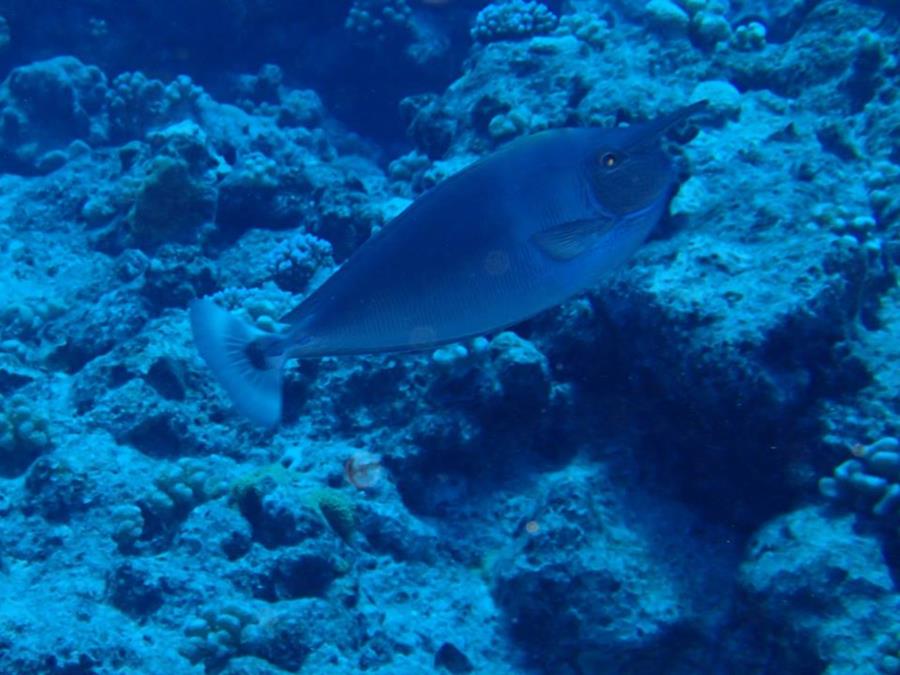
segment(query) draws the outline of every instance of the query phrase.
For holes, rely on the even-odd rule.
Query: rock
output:
[[[717,124],[723,124],[728,120],[736,120],[740,117],[741,105],[741,94],[730,82],[719,80],[712,80],[699,83],[694,89],[691,95],[691,100],[709,100],[708,114]]]
[[[746,595],[745,615],[762,619],[775,627],[795,652],[815,655],[822,660],[823,667],[846,672],[876,670],[882,659],[881,644],[884,634],[876,627],[890,621],[900,607],[900,602],[878,544],[872,537],[854,533],[852,517],[828,518],[819,510],[808,508],[781,517],[766,525],[755,537],[740,573],[739,582]]]
[[[675,35],[685,35],[690,22],[690,16],[680,7],[670,0],[651,0],[646,4],[646,9],[650,23],[655,27],[665,33]]]

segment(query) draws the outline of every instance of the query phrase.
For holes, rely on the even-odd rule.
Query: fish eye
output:
[[[618,165],[620,158],[616,154],[611,152],[607,152],[602,155],[600,159],[600,164],[606,168],[612,168]]]

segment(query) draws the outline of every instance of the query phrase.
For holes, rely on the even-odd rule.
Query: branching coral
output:
[[[843,462],[834,471],[833,477],[822,478],[819,482],[820,491],[827,497],[834,500],[852,504],[867,510],[876,517],[894,525],[900,523],[900,442],[896,438],[886,437],[866,446],[859,445],[853,448],[854,457]]]
[[[190,508],[204,501],[223,495],[227,492],[227,484],[221,476],[210,470],[208,462],[193,458],[185,458],[163,469],[154,479],[154,489],[147,498],[146,503],[156,512],[160,513],[177,511]]]
[[[138,513],[132,507],[123,507],[115,512],[116,523],[113,537],[123,550],[133,547],[140,538],[149,538],[156,534],[170,531],[187,516],[190,511],[201,503],[225,495],[228,490],[228,484],[221,467],[210,466],[210,462],[193,458],[185,458],[172,465],[167,466],[154,478],[153,487],[138,503]]]
[[[181,76],[169,84],[165,84],[158,80],[148,78],[140,72],[119,74],[112,82],[107,97],[110,131],[113,140],[119,142],[136,138],[142,138],[150,128],[192,117],[196,113],[197,103],[203,91],[186,76]]]
[[[205,662],[211,666],[220,665],[240,652],[243,630],[259,621],[255,612],[245,604],[233,602],[214,607],[209,607],[203,610],[200,615],[188,620],[183,627],[187,640],[181,651],[192,663]]]
[[[144,529],[144,519],[143,514],[139,506],[132,504],[118,505],[111,514],[113,525],[112,537],[121,551],[126,552],[131,551],[142,536]]]
[[[547,34],[557,26],[557,18],[544,4],[530,0],[508,0],[510,1],[490,4],[479,13],[471,32],[473,39],[483,43],[526,38],[535,35]]]
[[[49,429],[49,421],[38,405],[23,394],[17,394],[10,398],[0,412],[0,475],[12,476],[24,472],[37,457],[51,449],[53,445]]]
[[[329,270],[334,264],[331,244],[310,234],[301,232],[280,244],[272,251],[268,263],[274,280],[281,289],[294,293],[299,293],[304,291],[317,272]]]
[[[389,39],[411,34],[412,10],[407,0],[356,0],[350,10],[345,25],[360,41],[370,41],[374,39],[383,43]]]

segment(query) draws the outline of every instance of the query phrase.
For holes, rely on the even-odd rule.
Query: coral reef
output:
[[[410,24],[412,17],[412,11],[408,0],[355,0],[349,11],[346,21],[346,28],[356,35],[356,39],[366,41],[374,39],[379,42],[387,42],[393,39],[401,38],[411,30]]]
[[[186,162],[166,157],[158,157],[150,165],[144,182],[137,193],[134,206],[129,218],[130,232],[137,246],[143,248],[151,248],[164,242],[182,239],[213,215],[215,204],[214,193],[210,193],[192,179]]]
[[[101,141],[104,135],[98,114],[104,106],[107,89],[107,79],[99,68],[82,64],[77,58],[61,56],[14,69],[3,82],[1,97],[4,103],[0,116],[0,161],[7,170],[29,172],[48,173],[59,166],[60,160],[65,164],[65,155],[56,154],[74,140]]]
[[[473,39],[484,43],[512,39],[520,39],[551,32],[557,23],[557,17],[542,3],[532,0],[507,0],[490,4],[478,14],[471,32]]]
[[[286,240],[272,250],[269,264],[273,280],[281,289],[294,293],[300,293],[305,291],[315,276],[333,268],[332,247],[328,242],[307,233],[299,233]]]
[[[52,449],[53,445],[47,418],[42,413],[41,408],[22,394],[16,394],[4,403],[0,419],[0,472],[4,475],[19,475],[40,455]]]
[[[819,488],[824,496],[839,501],[856,502],[876,517],[894,525],[900,523],[900,443],[896,438],[886,437],[866,446],[858,445],[853,448],[853,457],[840,464],[834,471],[834,476],[820,479]]]
[[[760,530],[752,542],[738,580],[746,596],[747,611],[774,625],[781,638],[785,662],[794,664],[793,668],[816,668],[826,672],[897,672],[897,653],[892,653],[890,633],[882,628],[892,623],[900,602],[878,544],[872,537],[854,533],[850,517],[827,519],[815,509],[805,509],[777,519]],[[808,602],[795,602],[796,597],[806,598]]]
[[[0,672],[7,673],[567,673],[900,673],[897,635],[900,490],[900,288],[900,135],[900,18],[891,2],[831,0],[345,0],[311,3],[270,0],[38,3],[10,0],[0,7],[0,530]],[[284,416],[277,429],[259,429],[236,415],[193,346],[187,307],[204,296],[261,330],[279,331],[282,319],[370,237],[389,236],[391,219],[431,188],[509,142],[560,126],[629,126],[703,98],[707,111],[661,134],[678,178],[661,224],[627,266],[579,296],[518,325],[422,353],[291,360],[284,371]],[[510,263],[500,249],[484,262],[493,279]]]

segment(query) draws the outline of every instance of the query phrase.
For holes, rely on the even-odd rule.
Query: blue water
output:
[[[0,9],[0,674],[314,674],[900,674],[900,289],[900,17],[895,0],[494,0],[133,0],[5,0]],[[421,352],[290,361],[284,369],[282,422],[266,430],[239,415],[194,346],[187,308],[203,297],[265,332],[427,189],[516,139],[549,128],[638,124],[702,98],[709,110],[668,131],[662,143],[675,164],[675,193],[649,240],[601,284],[508,330]]]

